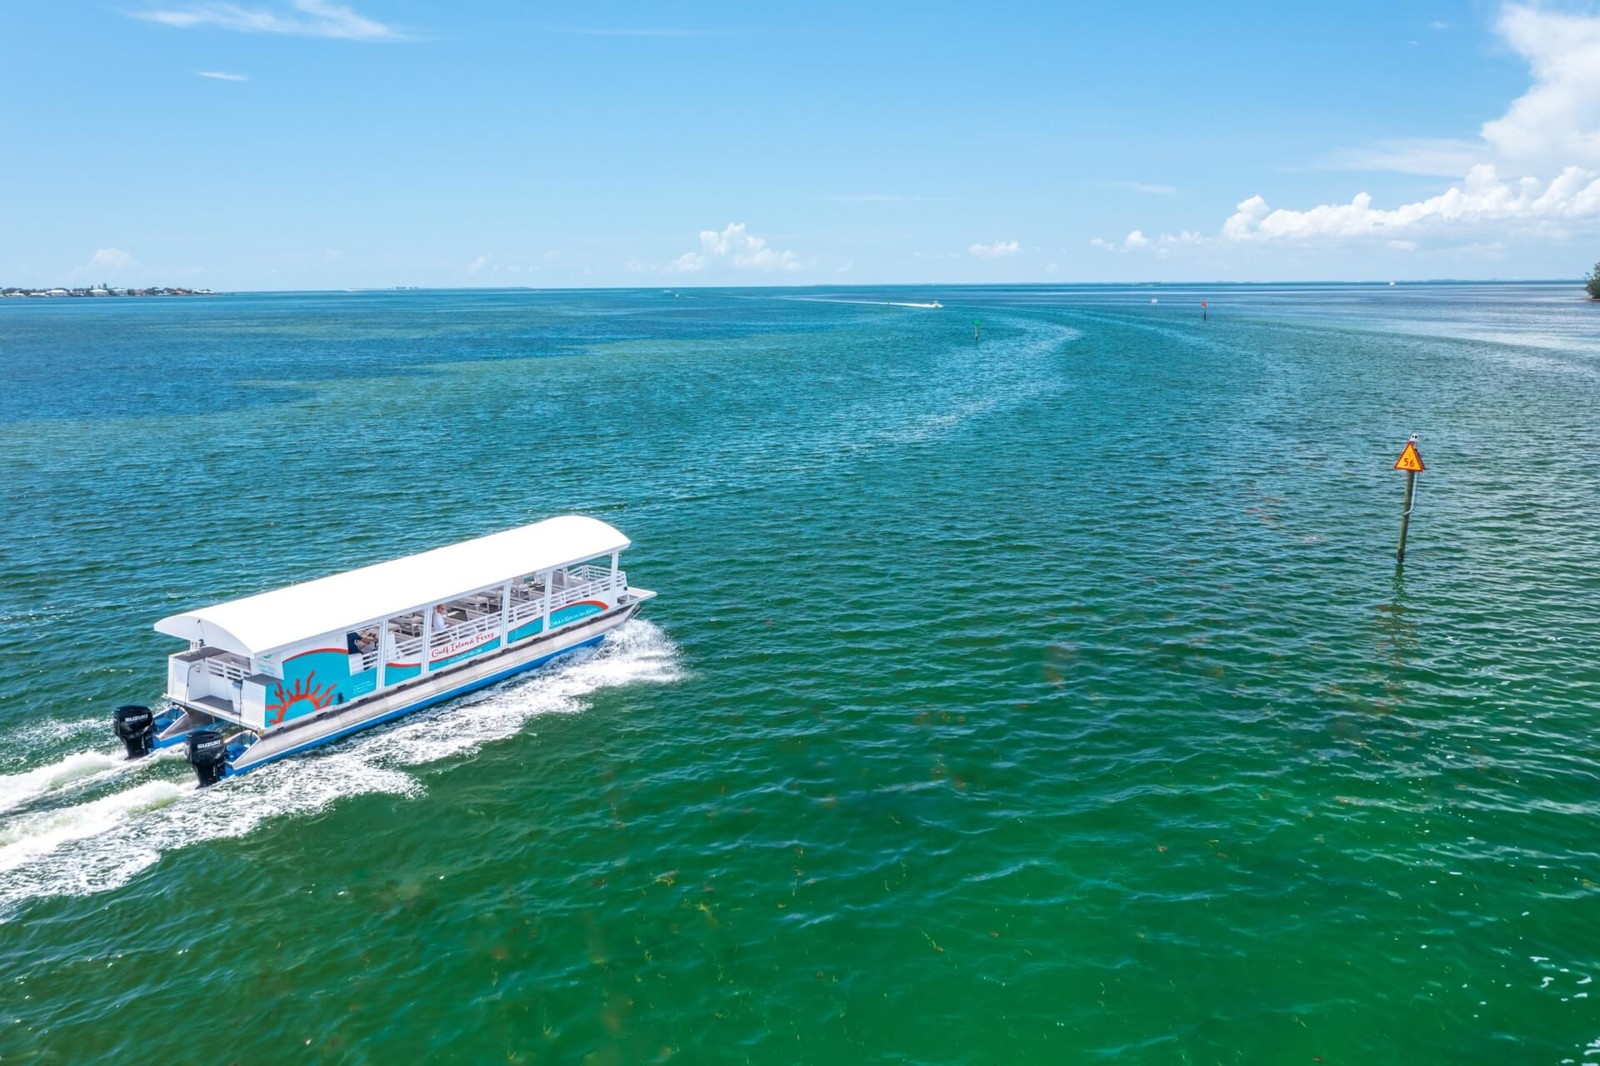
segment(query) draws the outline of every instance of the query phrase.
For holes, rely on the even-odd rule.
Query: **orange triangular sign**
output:
[[[1394,469],[1411,472],[1423,472],[1425,468],[1417,449],[1415,441],[1408,441],[1401,455],[1394,464]]]

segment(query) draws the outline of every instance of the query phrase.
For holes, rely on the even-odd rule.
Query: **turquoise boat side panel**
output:
[[[602,633],[569,647],[536,658],[470,683],[418,701],[373,719],[357,724],[333,734],[284,751],[259,764],[263,765],[309,749],[336,741],[354,733],[384,723],[474,690],[480,689],[517,674],[539,667],[558,657],[580,649],[596,646],[604,640],[606,634]],[[234,776],[258,767],[253,766],[244,771],[235,770],[230,764],[226,776]],[[390,672],[392,677],[395,668],[391,667]]]
[[[368,670],[352,677],[349,669],[351,656],[344,648],[318,648],[296,654],[283,663],[283,677],[270,693],[266,707],[265,724],[269,728],[325,709],[375,690],[376,670]]]
[[[581,601],[551,613],[551,619],[552,629],[597,614],[606,609],[606,605],[598,601]]]
[[[351,675],[350,666],[353,657],[344,648],[317,648],[295,654],[283,663],[283,678],[268,695],[265,726],[271,728],[349,701],[376,691],[378,671],[374,668]],[[551,629],[583,620],[607,609],[605,602],[590,600],[571,604],[551,613]],[[501,648],[503,641],[496,637],[476,646],[434,661],[431,669],[440,669]],[[421,665],[388,663],[385,678],[389,686],[420,676]],[[514,642],[544,631],[543,619],[536,619],[510,631],[510,641]]]
[[[498,649],[501,645],[499,638],[495,638],[469,650],[440,659],[434,661],[432,668],[437,669],[465,660],[486,652]]]
[[[386,678],[387,684],[392,685],[411,679],[419,675],[421,671],[420,664],[401,664],[391,663],[387,665]]]
[[[542,632],[543,628],[543,619],[541,618],[512,629],[509,634],[511,643],[527,637]]]

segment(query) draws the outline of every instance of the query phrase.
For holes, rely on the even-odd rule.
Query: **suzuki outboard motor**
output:
[[[221,780],[226,769],[227,749],[223,735],[218,730],[196,730],[187,736],[187,757],[197,773],[199,785],[203,787],[214,784]]]
[[[140,705],[125,705],[114,708],[114,728],[117,736],[124,741],[129,759],[141,758],[150,754],[153,749],[156,733],[154,716],[150,708]]]

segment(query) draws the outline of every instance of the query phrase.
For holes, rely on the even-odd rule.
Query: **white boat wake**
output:
[[[0,776],[0,814],[47,796],[107,775],[121,767],[132,768],[135,764],[129,762],[123,752],[84,751],[67,755],[55,763],[16,774]]]
[[[554,665],[463,700],[408,716],[395,726],[368,732],[312,754],[284,760],[207,790],[166,780],[146,782],[83,804],[22,815],[0,827],[0,923],[30,899],[94,893],[119,888],[166,853],[209,840],[244,836],[268,819],[313,813],[346,796],[374,793],[420,796],[425,787],[407,768],[437,762],[517,734],[534,716],[583,711],[585,696],[605,688],[636,683],[667,683],[681,677],[674,644],[652,623],[635,619],[614,630],[599,647],[570,655]]]
[[[919,309],[940,309],[944,306],[939,301],[921,302],[888,301],[882,300],[857,300],[817,297],[788,297],[786,298],[813,302],[855,305],[901,307]]]
[[[78,806],[29,814],[8,822],[0,831],[0,883],[13,870],[50,854],[68,842],[102,834],[119,826],[130,816],[160,808],[177,800],[184,789],[194,791],[195,785],[181,786],[169,781],[151,781]]]

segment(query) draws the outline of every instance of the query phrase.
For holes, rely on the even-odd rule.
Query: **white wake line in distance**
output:
[[[941,309],[944,305],[938,301],[926,302],[909,302],[873,300],[856,300],[816,297],[793,296],[781,298],[807,302],[853,305],[901,307],[919,309]]]

